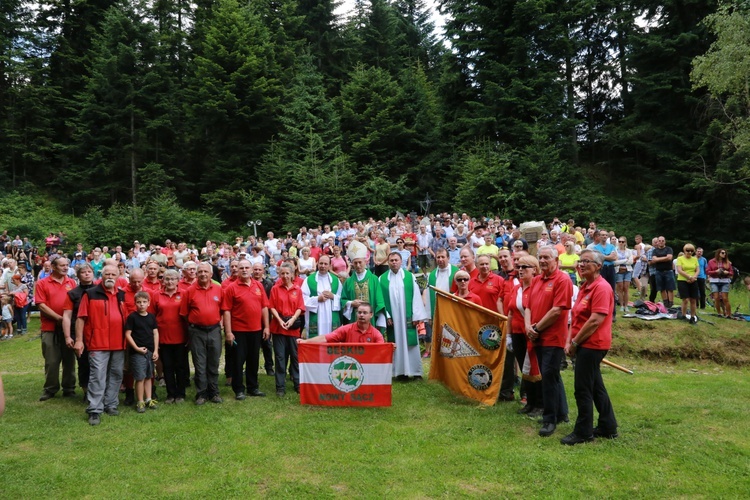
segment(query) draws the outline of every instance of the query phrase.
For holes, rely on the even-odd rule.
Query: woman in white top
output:
[[[263,247],[257,246],[251,247],[251,255],[247,256],[248,261],[253,265],[257,263],[265,266],[265,262],[264,251]]]
[[[301,251],[302,256],[299,260],[299,273],[306,276],[311,274],[316,271],[316,262],[314,258],[310,256],[310,247],[304,247]]]
[[[623,235],[618,238],[618,244],[616,250],[617,258],[614,262],[615,271],[616,291],[622,311],[628,313],[629,289],[633,274],[633,251],[627,248],[627,240]]]

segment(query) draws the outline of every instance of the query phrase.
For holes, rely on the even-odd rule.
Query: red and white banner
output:
[[[366,343],[338,343],[332,344],[304,343],[298,345],[298,356],[300,372],[300,395],[302,404],[333,406],[391,406],[393,344],[389,343],[378,344]]]

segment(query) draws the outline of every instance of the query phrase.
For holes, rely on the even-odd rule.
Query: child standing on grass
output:
[[[131,347],[130,358],[131,372],[135,381],[135,389],[137,400],[136,408],[138,413],[144,413],[147,407],[155,410],[158,406],[156,399],[151,400],[152,390],[152,380],[154,372],[154,363],[158,358],[158,350],[159,342],[157,325],[155,316],[147,312],[150,302],[150,295],[145,290],[135,294],[136,312],[131,313],[126,320],[125,329],[126,340]]]
[[[5,295],[2,299],[2,336],[0,340],[8,340],[13,338],[13,328],[12,324],[14,313],[12,305],[13,295]]]

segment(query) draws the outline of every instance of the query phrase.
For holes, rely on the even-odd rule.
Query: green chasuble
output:
[[[412,322],[412,302],[414,294],[414,281],[411,271],[403,270],[404,274],[403,283],[404,287],[405,309],[407,341],[407,346],[414,346],[418,345],[418,336],[416,327]],[[389,291],[390,281],[390,270],[380,276],[380,284],[385,303],[385,307],[389,314],[393,317]],[[394,326],[389,326],[386,330],[388,342],[395,342]]]
[[[430,288],[429,290],[430,298],[430,305],[431,309],[430,313],[430,317],[434,317],[434,313],[436,301],[436,291]],[[453,265],[449,264],[450,269],[449,282],[449,288],[448,292],[450,292],[450,289],[453,284],[455,275],[459,268]],[[436,281],[438,269],[437,268],[431,272],[428,277],[428,285],[432,286],[436,286]]]
[[[357,275],[353,272],[351,276],[344,282],[341,298],[342,312],[352,300],[363,300],[364,293],[367,292],[367,300],[373,308],[373,317],[370,323],[375,326],[377,315],[385,309],[385,305],[379,284],[378,279],[374,274],[367,270],[362,281],[357,280]],[[356,323],[356,311],[352,311],[352,321],[348,321],[344,316],[343,320],[347,323]]]
[[[312,338],[318,336],[318,330],[317,313],[309,312],[308,338]],[[307,278],[307,284],[310,291],[310,296],[318,296],[317,285],[317,277],[319,273],[316,272],[311,274]],[[332,331],[341,326],[340,311],[332,311]],[[329,273],[329,276],[331,280],[331,290],[334,295],[337,294],[340,284],[338,277]]]

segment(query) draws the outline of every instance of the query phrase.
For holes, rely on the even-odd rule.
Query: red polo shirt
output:
[[[180,315],[180,307],[184,296],[179,289],[170,296],[163,289],[158,293],[152,295],[152,299],[148,310],[156,317],[157,324],[159,332],[159,343],[172,345],[177,344],[184,344],[188,341],[186,325],[184,320]]]
[[[231,328],[233,332],[256,332],[262,330],[262,309],[268,307],[268,301],[262,284],[252,278],[248,284],[238,279],[230,286],[225,289],[222,304],[222,310],[229,311],[231,315]]]
[[[497,311],[497,302],[499,298],[504,290],[504,279],[496,274],[490,273],[486,280],[482,282],[479,274],[470,280],[469,285],[469,290],[479,296],[482,302],[481,305],[493,311]]]
[[[611,346],[612,333],[611,329],[614,306],[614,295],[611,287],[603,277],[599,276],[593,282],[585,284],[579,291],[576,303],[572,310],[571,339],[575,337],[593,313],[606,314],[606,318],[589,338],[584,341],[580,346],[598,350],[608,350]]]
[[[57,314],[62,315],[64,310],[65,305],[68,292],[77,286],[74,280],[66,276],[60,281],[55,280],[53,276],[51,275],[37,282],[34,295],[36,305],[45,304]],[[41,313],[41,331],[55,331],[56,325],[56,321]]]
[[[563,310],[555,323],[542,331],[537,345],[546,347],[550,346],[564,348],[567,337],[568,314],[566,313],[571,307],[573,285],[568,275],[557,268],[550,276],[540,275],[534,278],[530,287],[529,304],[531,312],[531,325],[539,322],[552,307],[559,307]]]
[[[508,278],[504,280],[503,301],[503,308],[506,315],[508,314],[509,305],[508,305],[511,301],[515,300],[515,295],[511,296],[516,285],[520,283],[520,279],[518,283],[516,282],[517,278],[515,271],[508,273]]]
[[[142,288],[146,291],[150,292],[151,293],[156,293],[160,291],[161,289],[161,283],[158,279],[154,282],[149,281],[148,279],[144,279],[142,283]]]
[[[189,289],[182,298],[180,310],[180,315],[187,318],[188,323],[200,326],[212,326],[220,323],[221,317],[221,305],[223,294],[221,287],[214,283],[210,282],[207,288],[203,288],[197,283]]]
[[[470,291],[469,291],[468,295],[464,297],[459,297],[461,298],[468,301],[478,305],[484,307],[481,297],[474,293]],[[458,295],[457,291],[454,295],[458,296]]]
[[[225,290],[232,285],[236,283],[238,279],[237,276],[230,276],[221,283],[221,286],[223,290]]]
[[[294,284],[289,288],[284,287],[282,283],[277,283],[272,289],[270,294],[269,307],[275,309],[282,316],[292,316],[298,308],[303,314],[305,310],[302,294],[300,287]],[[274,316],[272,317],[270,328],[271,333],[299,337],[300,335],[300,330],[284,330]]]
[[[196,283],[196,279],[192,282],[187,282],[183,279],[181,279],[178,283],[178,289],[184,296],[184,294],[187,290],[188,289]]]
[[[364,333],[360,332],[356,323],[352,323],[338,328],[325,336],[326,342],[331,343],[385,343],[382,335],[375,327],[368,323],[368,328]]]
[[[136,312],[135,298],[135,294],[141,291],[147,291],[142,289],[141,290],[133,291],[129,285],[122,289],[125,294],[124,306],[126,313],[126,319],[131,313]],[[150,296],[150,301],[153,301],[153,294],[149,294]]]

